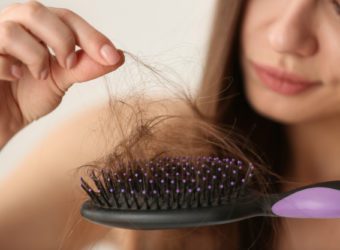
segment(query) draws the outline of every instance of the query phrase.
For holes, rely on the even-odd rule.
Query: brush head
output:
[[[81,177],[81,186],[91,199],[84,203],[81,212],[83,216],[95,222],[112,226],[145,229],[185,227],[196,225],[219,224],[221,220],[219,214],[225,217],[229,210],[235,210],[237,205],[249,203],[249,188],[255,169],[252,163],[246,163],[230,157],[160,157],[147,161],[136,161],[125,164],[120,164],[117,168],[103,169],[98,172],[92,171],[89,176],[93,185]],[[229,213],[229,221],[237,220],[243,208],[238,208],[238,212]],[[206,222],[202,222],[202,218],[206,218]]]

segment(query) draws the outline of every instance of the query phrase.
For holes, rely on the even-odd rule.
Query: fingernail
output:
[[[43,70],[40,74],[40,79],[42,80],[46,80],[49,74],[49,68],[47,68]]]
[[[70,69],[75,65],[76,61],[76,54],[77,53],[73,52],[66,58],[66,65],[67,69]]]
[[[117,64],[118,63],[120,59],[120,55],[116,49],[111,46],[107,44],[101,47],[100,52],[102,56],[106,61],[108,64],[113,65]]]
[[[16,65],[12,65],[11,68],[11,74],[15,77],[19,79],[21,78],[23,74],[21,69],[20,67]]]

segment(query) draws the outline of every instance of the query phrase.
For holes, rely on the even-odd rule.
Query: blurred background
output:
[[[130,52],[146,63],[159,69],[162,74],[173,77],[174,81],[194,91],[198,85],[203,69],[214,8],[216,0],[171,0],[166,1],[154,0],[137,1],[133,0],[48,0],[42,1],[43,5],[70,9],[77,13],[113,41],[117,48]],[[108,93],[105,84],[109,84],[113,94],[124,95],[124,91],[141,86],[157,94],[152,87],[152,81],[156,80],[148,71],[135,61],[128,57],[125,65],[118,70],[92,81],[73,85],[66,94],[60,106],[52,113],[34,122],[16,134],[2,150],[0,154],[0,179],[13,168],[18,160],[22,157],[47,133],[61,121],[69,118],[72,114],[104,100],[108,98]],[[26,1],[0,0],[0,10],[12,3]]]

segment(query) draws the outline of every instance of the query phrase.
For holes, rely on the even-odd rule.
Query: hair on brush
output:
[[[87,164],[89,173],[81,178],[81,186],[90,198],[83,206],[81,211],[83,216],[95,222],[113,226],[138,229],[150,229],[173,228],[218,224],[223,223],[219,214],[228,214],[221,208],[237,200],[242,200],[246,194],[249,200],[248,186],[252,186],[252,192],[265,193],[268,183],[265,176],[266,168],[262,166],[256,154],[252,154],[247,142],[230,128],[222,128],[215,125],[201,114],[190,98],[184,98],[184,101],[157,101],[143,102],[143,107],[138,103],[131,103],[118,101],[113,103],[115,107],[114,111],[125,108],[128,112],[120,112],[111,115],[117,117],[126,117],[122,119],[129,124],[129,130],[127,126],[121,125],[123,137],[106,158],[91,164]],[[169,105],[181,107],[171,114],[168,109]],[[157,106],[156,115],[153,107]],[[153,211],[151,218],[149,212]],[[207,216],[212,217],[206,221]]]

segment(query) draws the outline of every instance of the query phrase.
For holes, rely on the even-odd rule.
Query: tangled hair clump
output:
[[[129,165],[126,163],[142,160],[151,160],[160,156],[207,156],[232,157],[247,163],[251,162],[257,168],[256,181],[258,190],[265,193],[267,189],[267,185],[266,176],[271,173],[255,153],[251,149],[251,145],[231,128],[223,128],[213,124],[201,113],[196,104],[195,101],[186,96],[185,98],[173,100],[165,99],[147,99],[140,97],[128,100],[111,100],[110,109],[112,113],[111,117],[115,117],[114,130],[119,131],[119,140],[115,142],[109,154],[91,163],[86,165],[88,170],[108,168],[114,168],[120,166]]]

